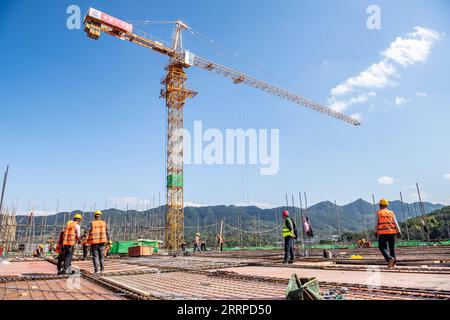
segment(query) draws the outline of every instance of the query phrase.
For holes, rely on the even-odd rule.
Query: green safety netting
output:
[[[444,241],[429,242],[419,241],[399,241],[395,244],[400,247],[413,246],[422,246],[445,245],[450,245],[450,240],[446,240]],[[344,244],[340,245],[336,244],[335,245],[325,244],[305,244],[304,247],[306,249],[353,249],[357,248],[357,244],[350,244],[346,245]],[[224,247],[224,250],[267,250],[280,249],[282,246],[269,246],[265,247]],[[378,243],[379,242],[375,241],[370,243],[372,247],[378,247]]]
[[[156,240],[143,240],[141,241],[124,241],[114,242],[111,248],[110,253],[113,254],[128,254],[128,249],[129,247],[138,246],[146,246],[150,245],[154,247],[154,252],[157,253],[158,251],[158,246],[159,242]]]

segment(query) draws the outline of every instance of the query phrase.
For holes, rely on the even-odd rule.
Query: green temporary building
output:
[[[137,241],[124,241],[114,242],[111,248],[110,253],[113,254],[128,254],[128,249],[129,247],[138,246],[148,246],[150,245],[154,247],[154,252],[157,253],[158,251],[159,245],[162,241],[154,240],[139,240]]]

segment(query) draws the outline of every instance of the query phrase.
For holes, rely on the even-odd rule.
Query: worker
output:
[[[201,240],[200,243],[200,248],[202,252],[206,251],[206,244],[204,240]]]
[[[56,246],[55,252],[58,253],[57,262],[57,269],[58,275],[64,274],[65,273],[64,266],[64,255],[63,248],[64,234],[64,230],[60,232]]]
[[[94,273],[97,274],[104,272],[104,257],[105,247],[106,243],[110,241],[110,238],[107,229],[106,222],[101,219],[102,215],[102,211],[95,211],[94,216],[94,221],[91,222],[88,228],[88,243],[91,247],[91,252],[93,259],[94,269]]]
[[[383,256],[388,263],[388,268],[394,267],[396,263],[395,244],[395,236],[397,235],[401,236],[401,230],[397,221],[395,215],[393,211],[387,209],[389,205],[389,201],[385,199],[380,199],[379,206],[380,210],[377,211],[376,219],[375,234],[378,238],[379,248]],[[387,250],[389,246],[389,254]]]
[[[314,237],[314,235],[312,227],[311,222],[310,222],[308,217],[305,217],[304,220],[304,230],[306,234],[307,237],[310,238]]]
[[[66,274],[72,274],[71,265],[72,260],[75,248],[75,245],[80,243],[81,239],[81,230],[80,223],[83,217],[79,214],[75,214],[73,221],[69,221],[66,225],[64,232],[63,243],[64,265],[64,269]]]
[[[201,248],[200,233],[196,233],[194,241],[194,248],[193,252],[195,253],[197,249],[200,253],[201,252]]]
[[[294,252],[294,244],[295,234],[294,225],[293,221],[289,217],[289,213],[286,209],[282,211],[283,222],[282,235],[284,239],[285,243],[284,250],[285,251],[283,264],[291,264],[293,263],[295,259]],[[290,259],[288,260],[289,255]]]
[[[85,231],[82,237],[82,242],[81,240],[83,251],[83,262],[87,258],[89,251],[88,236],[87,231]]]
[[[39,244],[35,251],[33,255],[33,257],[44,257],[44,246],[43,244]]]
[[[218,233],[216,237],[217,243],[217,244],[219,252],[223,251],[224,240],[222,236],[219,234]]]

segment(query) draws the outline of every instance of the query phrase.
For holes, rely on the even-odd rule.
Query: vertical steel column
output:
[[[166,199],[167,203],[166,210],[166,246],[169,251],[178,251],[180,244],[184,242],[184,187],[183,164],[183,138],[184,116],[184,106],[186,98],[194,97],[196,93],[185,88],[185,82],[187,78],[182,64],[172,59],[167,68],[167,74],[162,82],[166,87],[161,94],[166,98],[167,120],[167,130],[166,171],[167,175],[166,188]]]

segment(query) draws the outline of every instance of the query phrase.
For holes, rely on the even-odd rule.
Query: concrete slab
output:
[[[121,295],[113,293],[83,278],[78,278],[78,280],[65,279],[43,280],[12,281],[0,283],[0,300],[119,300],[124,298]]]
[[[21,276],[39,274],[57,274],[56,266],[52,264],[47,261],[40,260],[33,260],[35,261],[12,262],[5,264],[0,264],[0,276]]]
[[[295,272],[300,277],[317,277],[319,281],[330,282],[338,282],[355,284],[372,285],[377,284],[383,286],[395,286],[408,288],[412,288],[440,290],[450,290],[450,275],[446,274],[427,274],[378,272],[369,271],[365,272],[357,271],[325,270],[305,269],[274,267],[254,267],[248,266],[246,267],[227,268],[221,270],[233,272],[244,275],[271,277],[287,279]],[[368,269],[372,271],[377,269]]]

